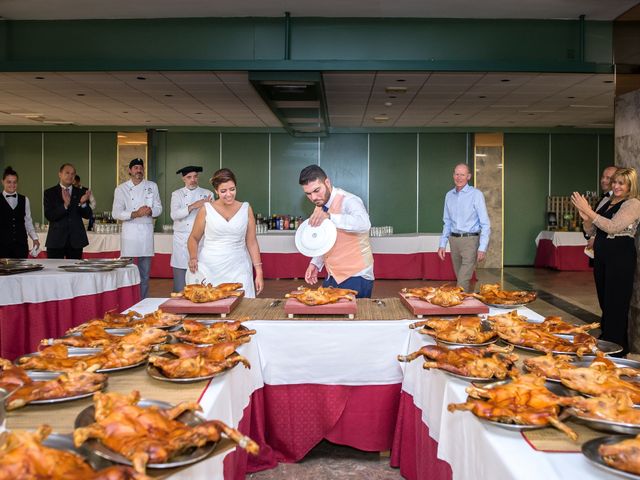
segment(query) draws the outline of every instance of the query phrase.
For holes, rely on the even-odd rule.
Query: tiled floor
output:
[[[478,272],[479,283],[490,283],[501,282],[505,288],[532,289],[539,291],[539,298],[532,307],[536,311],[543,315],[558,315],[569,321],[575,322],[586,321],[597,321],[600,311],[598,306],[592,274],[588,272],[558,272],[544,269],[524,268],[506,268],[502,270],[494,269],[483,269]],[[248,478],[259,480],[290,480],[344,479],[393,480],[402,478],[398,471],[389,467],[388,458],[382,457],[377,453],[359,451],[351,448],[332,444],[325,441],[317,446],[298,464],[281,464],[275,469],[250,475]],[[443,282],[428,282],[409,280],[377,280],[374,285],[373,298],[394,297],[402,287],[428,284],[438,285]],[[262,297],[279,298],[304,282],[300,280],[266,280]],[[150,286],[150,297],[168,297],[171,289],[171,280],[152,280]]]

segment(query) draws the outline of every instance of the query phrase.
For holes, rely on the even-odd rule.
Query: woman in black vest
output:
[[[28,258],[28,246],[27,235],[32,238],[35,247],[39,249],[40,243],[32,222],[29,199],[23,195],[17,193],[18,179],[17,173],[9,166],[3,172],[3,197],[0,201],[0,242],[0,258]]]

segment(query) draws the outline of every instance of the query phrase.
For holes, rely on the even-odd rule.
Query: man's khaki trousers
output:
[[[477,253],[479,246],[479,236],[457,237],[450,236],[449,239],[452,261],[457,280],[457,285],[463,288],[466,292],[470,292],[470,282],[474,272],[477,262]]]

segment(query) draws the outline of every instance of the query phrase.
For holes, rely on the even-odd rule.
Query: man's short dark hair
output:
[[[317,165],[309,165],[302,170],[300,174],[299,181],[299,185],[305,185],[316,180],[323,181],[327,178],[325,171]]]
[[[76,182],[80,182],[81,178],[80,176],[76,174],[74,178],[75,183]]]
[[[69,166],[73,168],[75,172],[75,168],[73,164],[69,163],[64,163],[60,166],[59,171],[60,172],[62,172],[65,168],[65,167]]]

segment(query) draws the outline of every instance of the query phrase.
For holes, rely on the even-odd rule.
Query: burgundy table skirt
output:
[[[102,317],[106,311],[112,310],[121,311],[140,301],[140,285],[134,285],[92,295],[86,295],[64,300],[57,300],[39,303],[28,303],[17,305],[8,305],[0,307],[0,357],[12,360],[21,355],[32,352],[37,350],[41,339],[63,336],[66,330],[90,319]]]
[[[374,274],[377,279],[416,279],[450,281],[455,281],[455,276],[449,252],[442,262],[434,251],[428,253],[400,254],[374,254]],[[273,279],[303,278],[309,263],[310,259],[299,253],[262,253],[261,257],[263,265],[264,278]],[[171,254],[156,253],[152,262],[150,274],[151,278],[173,278],[173,272],[170,263]],[[120,251],[92,253],[83,252],[83,258],[116,258],[120,256]],[[46,258],[46,252],[41,252],[39,257]]]
[[[323,439],[367,451],[386,451],[391,449],[396,426],[401,384],[356,386],[301,384],[297,385],[267,385],[253,392],[249,404],[245,409],[238,428],[258,443],[261,449],[257,457],[250,456],[238,448],[224,459],[224,479],[244,479],[246,474],[276,467],[278,463],[292,463],[300,460]]]
[[[455,281],[455,276],[449,252],[442,262],[434,251],[428,253],[398,254],[374,254],[374,274],[377,279],[417,279],[451,281]],[[309,263],[310,259],[298,253],[261,253],[265,278],[303,278]]]
[[[400,397],[400,401],[390,463],[392,467],[399,467],[401,475],[408,480],[420,480],[424,479],[437,480],[452,480],[452,471],[450,465],[446,462],[437,458],[438,443],[430,437],[428,427],[422,422],[422,411],[414,404],[412,396],[406,392],[402,391]]]
[[[551,239],[540,239],[536,250],[535,267],[542,267],[551,268],[562,271],[588,271],[592,269],[589,266],[589,258],[585,255],[583,246],[554,246]]]

